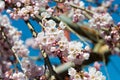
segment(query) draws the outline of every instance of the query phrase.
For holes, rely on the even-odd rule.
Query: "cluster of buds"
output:
[[[5,0],[6,6],[11,8],[13,9],[7,9],[7,12],[10,14],[11,18],[16,19],[21,18],[25,20],[27,20],[31,17],[36,17],[34,16],[39,14],[40,7],[46,6],[48,1],[47,0],[43,1],[45,0]],[[8,6],[9,5],[11,6]]]

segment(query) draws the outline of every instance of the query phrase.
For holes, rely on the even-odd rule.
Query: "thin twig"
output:
[[[52,0],[56,2],[61,3],[65,2],[65,0]]]
[[[75,8],[80,9],[88,13],[93,14],[95,13],[83,7],[80,7],[76,5],[72,4],[70,4],[70,6]]]
[[[32,25],[29,21],[25,21],[25,22],[27,25],[33,36],[33,37],[37,37],[37,33]]]

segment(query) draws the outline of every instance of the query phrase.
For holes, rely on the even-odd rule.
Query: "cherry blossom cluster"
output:
[[[65,2],[63,3],[59,3],[58,2],[57,7],[60,9],[56,10],[57,12],[54,11],[53,15],[58,15],[58,16],[63,13],[67,14],[68,16],[72,18],[73,22],[77,22],[81,21],[85,19],[84,12],[82,10],[71,7],[71,3],[72,4],[76,5],[80,7],[84,7],[84,2],[79,0],[65,0]]]
[[[3,79],[9,80],[7,79],[20,80],[26,80],[25,75],[24,73],[20,72],[16,72],[12,74],[12,72],[8,71],[10,72],[6,72],[5,75],[6,78]]]
[[[92,6],[88,6],[87,9],[89,10],[93,10],[91,11],[99,13],[103,13],[107,12],[107,11],[112,4],[112,2],[115,0],[105,0],[107,1],[102,1],[101,5],[99,5],[96,7]],[[117,9],[117,5],[115,8]],[[97,1],[96,0],[96,2],[97,2]]]
[[[65,28],[65,24],[62,22],[60,22],[59,27],[60,28],[56,28],[56,24],[53,20],[49,20],[47,21],[46,21],[44,30],[39,33],[38,34],[36,38],[34,40],[34,44],[32,44],[33,41],[31,39],[27,41],[27,43],[30,47],[30,45],[36,47],[34,46],[38,47],[42,47],[43,51],[44,49],[45,51],[48,55],[52,55],[60,57],[60,58],[64,60],[63,61],[67,62],[65,61],[72,61],[76,63],[74,64],[81,64],[83,60],[87,60],[89,57],[89,53],[90,49],[87,45],[84,50],[83,45],[81,42],[74,41],[70,41],[70,43],[65,36],[64,33],[63,29]]]
[[[113,54],[117,54],[120,55],[120,26],[119,25],[115,27],[111,26],[108,30],[105,30],[101,31],[101,35],[103,39],[104,39],[106,43],[109,47],[111,51]]]
[[[1,16],[3,15],[0,15],[0,22],[1,20],[0,25],[4,28],[3,31],[4,33],[7,38],[8,41],[11,46],[12,44],[12,49],[16,50],[15,51],[15,54],[16,52],[19,56],[24,57],[22,56],[27,56],[29,52],[29,51],[25,45],[24,45],[22,40],[20,39],[21,35],[21,31],[18,31],[17,28],[16,28],[12,26],[11,25],[9,20],[7,16],[5,15]]]
[[[106,13],[108,9],[108,6],[109,8],[112,4],[113,0],[106,1],[102,2],[101,6],[96,7],[92,6],[83,6],[85,5],[83,1],[81,0],[65,0],[65,2],[63,3],[58,3],[57,7],[58,6],[60,10],[59,12],[58,10],[58,14],[60,14],[61,9],[63,14],[64,13],[68,15],[68,17],[72,17],[73,22],[77,22],[82,21],[89,16],[91,16],[91,11],[97,13],[101,13],[97,15],[96,13],[94,16],[91,17],[99,16],[97,17],[101,17],[102,15],[107,16],[109,16],[109,14],[106,14]],[[71,4],[75,5],[76,7],[76,8],[71,6]],[[88,10],[85,10],[86,9]]]
[[[18,70],[14,72],[11,70],[6,71],[4,75],[2,76],[4,76],[3,79],[7,80],[11,79],[16,80],[23,80],[34,79],[38,77],[38,80],[44,73],[44,68],[42,67],[40,67],[36,65],[31,61],[33,60],[31,60],[26,57],[24,57],[21,62],[22,64],[22,68],[24,71],[24,73],[19,71],[20,70]]]
[[[22,64],[22,68],[25,72],[26,76],[30,79],[34,79],[35,77],[39,77],[43,75],[45,70],[44,69],[43,67],[38,66],[34,64],[34,62],[27,57],[25,58],[23,58],[21,62]]]
[[[36,17],[34,16],[39,14],[39,12],[40,8],[47,5],[48,0],[5,0],[6,4],[7,8],[8,6],[7,12],[10,14],[11,18],[16,19],[21,18],[25,20],[27,20],[31,17]],[[9,7],[11,8],[13,9],[9,9]]]
[[[0,12],[2,12],[4,10],[5,6],[5,2],[0,0]]]
[[[74,12],[73,17],[73,22],[77,22],[81,21],[85,19],[85,17],[80,9],[76,9]]]
[[[102,74],[103,73],[99,71],[94,67],[90,67],[88,68],[88,72],[86,71],[79,71],[79,72],[75,70],[75,69],[71,67],[72,68],[68,69],[68,73],[70,76],[70,80],[106,80],[106,77]]]
[[[77,22],[81,21],[85,19],[85,17],[82,10],[73,8],[71,7],[69,15],[69,17],[72,16],[72,18],[73,22]],[[70,8],[70,4],[74,4],[80,7],[84,7],[84,2],[79,0],[70,0],[68,1],[66,0],[64,4],[67,5],[65,4],[69,5]]]
[[[107,13],[100,13],[102,14],[98,13],[96,13],[92,16],[94,17],[89,20],[90,27],[92,27],[97,30],[98,30],[99,33],[100,31],[100,36],[104,39],[106,43],[109,47],[112,53],[114,53],[119,54],[120,52],[119,44],[120,46],[119,41],[120,43],[120,31],[118,30],[120,30],[119,26],[114,27],[114,25],[112,17]]]
[[[45,29],[39,33],[38,34],[36,38],[34,39],[36,43],[32,44],[31,43],[28,39],[27,43],[28,45],[39,46],[37,47],[41,46],[45,51],[48,55],[56,55],[62,58],[63,55],[67,55],[68,41],[66,37],[64,35],[64,31],[60,29],[56,28],[56,23],[52,20],[48,20],[45,24]],[[31,44],[28,44],[29,43]]]
[[[99,29],[104,28],[108,28],[113,24],[113,20],[111,16],[110,17],[109,13],[104,13],[98,14],[100,13],[94,13],[93,16],[89,21],[90,27],[93,27],[99,30]]]
[[[70,43],[69,41],[68,54],[70,55],[67,56],[68,60],[69,62],[69,60],[74,62],[76,64],[81,64],[84,60],[88,60],[90,55],[89,53],[90,49],[87,45],[84,49],[83,46],[84,45],[80,42],[75,41],[71,41]]]
[[[12,54],[12,51],[9,49],[9,45],[7,44],[7,41],[4,40],[3,37],[4,36],[2,32],[2,28],[5,28],[3,26],[7,25],[8,24],[10,23],[6,21],[8,18],[6,16],[3,16],[0,14],[0,29],[1,31],[0,31],[0,52],[6,54],[5,56],[7,56],[7,53],[9,55]],[[6,24],[4,24],[4,21]],[[8,53],[9,53],[9,54]]]
[[[17,63],[14,61],[15,58],[12,57],[16,57],[15,56],[14,54],[15,54],[21,57],[25,57],[28,56],[29,52],[29,51],[25,45],[24,45],[22,40],[20,39],[21,33],[21,31],[18,31],[17,28],[16,28],[12,26],[11,25],[9,20],[7,16],[5,15],[0,14],[0,58],[1,60],[2,58],[2,62],[0,59],[0,68],[2,70],[0,74],[0,77],[2,77],[6,79],[10,79],[11,77],[9,76],[13,73],[10,68],[13,64],[13,63]],[[19,74],[19,72],[15,74],[16,76],[16,74],[22,77],[22,73]],[[12,58],[13,58],[13,60],[13,61],[10,59]]]

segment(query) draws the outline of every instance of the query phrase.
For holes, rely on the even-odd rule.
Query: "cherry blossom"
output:
[[[87,60],[89,57],[89,51],[84,52],[85,49],[81,48],[83,47],[83,44],[79,42],[74,41],[70,41],[72,42],[69,42],[68,55],[69,53],[68,58],[68,60],[76,62],[74,63],[77,64],[81,64],[83,60]],[[74,46],[75,45],[77,46]]]
[[[97,71],[95,67],[90,67],[89,66],[88,71],[89,72],[83,71],[78,72],[73,68],[68,69],[68,73],[70,76],[70,80],[97,80],[95,79],[100,80],[106,80],[106,77],[99,71]]]
[[[77,72],[74,68],[71,67],[68,71],[68,73],[70,76],[74,76]]]
[[[15,73],[12,75],[12,79],[17,80],[26,80],[25,75],[21,72],[17,72],[19,73]]]
[[[89,79],[95,79],[106,80],[105,76],[103,76],[103,74],[99,71],[95,70],[97,69],[93,67],[91,67],[87,70],[89,70],[89,77],[90,75]]]
[[[2,1],[0,0],[0,12],[3,11],[4,7],[5,9],[5,5],[4,1]]]
[[[30,78],[32,78],[43,75],[44,71],[43,67],[40,67],[34,64],[33,61],[27,58],[23,58],[21,62],[22,63],[22,67],[25,72],[26,75]]]
[[[39,11],[40,7],[45,6],[47,2],[48,1],[40,0],[21,0],[23,1],[19,0],[12,0],[14,1],[9,0],[5,0],[6,4],[7,7],[10,7],[8,6],[7,5],[15,5],[13,6],[9,6],[14,9],[10,10],[12,9],[7,9],[7,12],[10,14],[11,18],[15,19],[22,18],[25,20],[27,20],[31,17],[36,17],[34,16],[39,14]]]
[[[93,16],[93,18],[89,20],[90,27],[93,27],[99,30],[99,29],[104,28],[108,28],[112,25],[110,24],[113,24],[113,20],[111,16],[110,17],[109,13],[102,13],[104,14],[95,13]]]
[[[62,22],[61,23],[60,21],[59,26],[61,29],[65,29],[66,28],[66,24]]]
[[[47,12],[42,12],[41,15],[43,18],[50,18],[52,16]]]

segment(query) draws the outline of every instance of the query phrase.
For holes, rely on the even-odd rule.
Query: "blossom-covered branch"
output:
[[[96,65],[98,65],[91,68],[91,67],[86,71],[81,70],[81,66],[86,63],[84,62],[90,58],[90,60],[94,61],[91,57],[90,55],[94,55],[97,56],[94,53],[102,53],[100,54],[96,54],[101,56],[98,57],[105,63],[106,62],[105,57],[109,51],[112,53],[120,54],[120,24],[115,24],[108,10],[112,4],[112,0],[102,2],[101,5],[97,5],[97,7],[90,6],[86,6],[84,2],[85,1],[79,0],[0,0],[0,12],[4,11],[4,7],[6,11],[11,16],[9,17],[15,20],[19,19],[23,19],[27,25],[33,36],[31,39],[27,39],[26,44],[20,39],[22,32],[17,30],[18,29],[12,26],[11,26],[10,22],[7,16],[0,14],[0,78],[4,79],[23,80],[35,80],[33,79],[42,80],[63,80],[65,76],[61,78],[60,79],[59,74],[63,72],[69,68],[68,73],[67,75],[69,80],[90,80],[95,79],[104,80],[106,79],[100,71],[98,71],[100,66],[97,62]],[[37,66],[29,56],[29,52],[28,47],[39,49],[44,60],[45,66]],[[49,57],[52,57],[50,56],[57,57],[58,57],[61,62],[60,65],[56,65],[59,67],[53,67],[52,63],[50,61]],[[30,19],[35,19],[42,28],[43,29],[41,31],[37,33],[34,28],[35,28],[30,21]],[[71,41],[70,37],[69,32],[71,32],[78,36],[80,39],[80,41],[73,40]],[[91,50],[87,42],[90,41],[95,45]],[[70,68],[72,65],[75,68]],[[15,66],[12,69],[11,66]],[[115,7],[116,11],[117,7]],[[66,32],[67,30],[67,34],[66,36]],[[107,70],[106,68],[106,72],[107,74]]]

